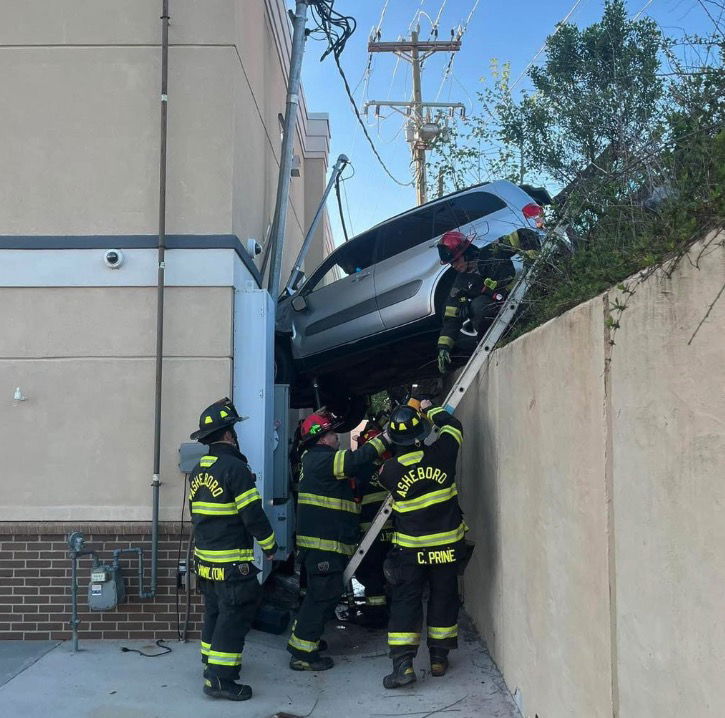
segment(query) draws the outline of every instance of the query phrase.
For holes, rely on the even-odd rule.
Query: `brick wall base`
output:
[[[111,563],[113,548],[141,547],[145,556],[144,591],[150,590],[150,566],[151,546],[150,523],[10,523],[0,522],[0,639],[63,640],[71,638],[71,561],[68,554],[67,536],[74,531],[81,531],[86,539],[85,548],[95,550],[103,563]],[[88,589],[92,559],[86,556],[80,558],[78,564],[78,583],[79,639],[176,639],[185,617],[186,595],[183,589],[177,590],[177,573],[180,545],[182,559],[187,558],[188,524],[182,536],[179,522],[159,524],[158,592],[154,599],[142,600],[138,595],[138,564],[136,555],[120,557],[126,588],[126,601],[113,610],[105,612],[91,612],[88,608]],[[187,636],[199,639],[202,614],[202,597],[193,591]]]

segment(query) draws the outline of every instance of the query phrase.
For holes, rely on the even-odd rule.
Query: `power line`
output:
[[[538,57],[546,48],[549,39],[558,33],[558,32],[571,16],[583,0],[576,0],[576,1],[565,17],[556,24],[553,34],[548,37],[546,42],[541,47],[529,62],[517,79],[511,85],[509,89],[512,90],[522,79]]]
[[[632,17],[632,21],[636,21],[644,11],[653,1],[654,0],[647,0],[646,4]]]
[[[333,9],[335,0],[315,0],[311,5],[314,11],[313,18],[317,20],[317,28],[311,32],[323,34],[328,43],[328,47],[322,55],[321,60],[331,53],[344,85],[345,90],[359,124],[376,158],[388,176],[397,184],[401,186],[411,186],[413,182],[402,182],[395,177],[388,168],[377,149],[362,118],[348,81],[340,62],[340,57],[347,41],[356,29],[356,20],[350,16],[345,16]]]
[[[456,53],[451,53],[447,64],[444,70],[440,85],[437,93],[435,99],[437,101],[442,91],[443,87],[451,72]],[[458,34],[458,40],[462,39],[481,0],[475,0],[473,5],[463,25]],[[447,0],[444,1],[439,12],[439,16],[445,6]],[[437,24],[438,17],[436,21]]]

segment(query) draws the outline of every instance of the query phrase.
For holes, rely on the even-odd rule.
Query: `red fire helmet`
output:
[[[460,231],[453,230],[445,233],[437,244],[438,253],[442,264],[449,264],[459,259],[472,244],[472,240]]]

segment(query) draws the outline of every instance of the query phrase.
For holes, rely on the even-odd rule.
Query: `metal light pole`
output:
[[[317,210],[297,257],[288,281],[285,287],[285,293],[291,294],[295,284],[301,273],[303,263],[308,250],[323,214],[327,198],[329,195],[338,177],[350,160],[346,155],[341,154],[336,161],[326,188],[324,192]]]
[[[305,38],[305,26],[308,7],[308,0],[297,0],[293,28],[293,39],[287,93],[286,109],[274,216],[270,238],[271,244],[271,258],[268,285],[269,292],[275,303],[279,294],[282,255],[283,251],[289,195],[295,131],[299,101],[299,88]]]

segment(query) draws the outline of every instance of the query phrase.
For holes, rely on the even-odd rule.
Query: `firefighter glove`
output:
[[[451,358],[449,350],[445,347],[441,347],[438,351],[438,357],[437,359],[439,372],[442,374],[446,374],[449,366],[451,362]]]

